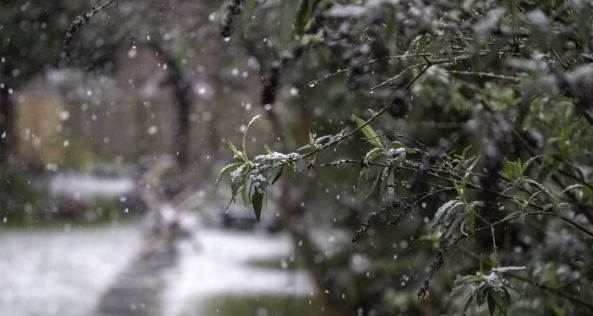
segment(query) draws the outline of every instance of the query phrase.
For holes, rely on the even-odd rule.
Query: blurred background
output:
[[[401,213],[372,214],[385,205],[382,197],[368,194],[373,180],[361,175],[359,166],[313,169],[299,163],[296,177],[284,176],[266,195],[260,223],[251,208],[230,201],[232,193],[227,179],[216,185],[220,170],[234,159],[224,140],[240,145],[248,124],[257,114],[263,117],[250,127],[246,143],[250,158],[265,152],[266,145],[278,152],[291,152],[308,143],[310,131],[318,136],[336,134],[350,125],[352,113],[369,118],[368,111],[389,100],[406,101],[388,88],[369,92],[360,86],[374,86],[426,56],[449,56],[453,49],[443,35],[433,36],[428,30],[438,30],[434,10],[452,9],[451,19],[488,20],[493,1],[463,1],[451,6],[447,2],[379,0],[334,2],[350,4],[327,10],[332,19],[317,38],[307,33],[299,39],[315,48],[304,52],[294,32],[301,1],[259,0],[240,1],[132,0],[1,0],[0,11],[0,315],[168,315],[175,316],[370,315],[438,315],[467,306],[465,297],[449,295],[456,275],[481,272],[492,251],[490,232],[454,251],[448,265],[430,270],[432,254],[439,251],[440,236],[431,223],[435,212],[452,195],[438,192],[425,199],[410,213],[407,205]],[[524,80],[511,88],[499,81],[470,77],[463,81],[437,65],[408,72],[397,85],[409,87],[411,107],[390,110],[372,124],[383,136],[390,135],[415,148],[419,139],[433,154],[417,164],[428,167],[446,151],[460,152],[472,144],[477,154],[491,149],[488,131],[493,115],[483,114],[483,99],[493,100],[492,109],[503,111],[534,91],[541,80]],[[499,246],[505,262],[530,264],[547,281],[560,274],[579,279],[569,268],[548,263],[565,251],[587,257],[587,244],[577,242],[557,221],[548,232],[541,232],[541,217],[525,231],[503,226]],[[590,146],[591,137],[580,137],[579,125],[564,126],[558,122],[571,121],[571,105],[538,94],[528,101],[534,115],[521,114],[518,128],[554,154],[557,143],[565,153]],[[323,154],[323,161],[364,156],[370,146],[357,134],[350,140]],[[529,289],[530,281],[518,290],[533,294],[515,306],[525,314],[549,303],[560,316],[563,300],[551,300]],[[409,181],[402,175],[401,186],[416,193],[432,190],[432,181],[419,171]],[[489,52],[477,55],[487,65],[507,69],[495,43]],[[428,298],[419,301],[417,292],[428,273],[431,281]],[[369,66],[368,59],[404,52],[407,60],[386,59]],[[408,45],[423,53],[407,61]],[[378,224],[360,228],[371,213]],[[366,234],[359,243],[351,242],[359,229]],[[235,3],[245,3],[242,14],[233,14]],[[544,240],[554,251],[542,251],[537,240]],[[473,314],[487,314],[487,308],[472,307]]]
[[[226,185],[214,186],[220,168],[232,159],[221,139],[240,140],[247,121],[264,110],[257,105],[261,62],[255,54],[267,55],[267,47],[279,44],[279,38],[258,38],[248,45],[220,37],[220,18],[225,8],[221,1],[116,1],[97,14],[76,34],[70,64],[60,66],[63,40],[71,22],[100,2],[92,1],[2,1],[0,8],[1,126],[0,213],[0,315],[317,315],[325,311],[315,287],[295,251],[296,242],[282,228],[274,201],[269,201],[265,218],[257,225],[252,211],[240,205],[233,205],[225,212],[231,194]],[[276,141],[274,136],[264,136],[269,129],[264,122],[257,129],[257,146]],[[337,236],[320,230],[317,238],[329,247]],[[288,90],[287,96],[297,102],[299,95],[297,88]],[[277,26],[270,25],[257,30],[263,34]]]

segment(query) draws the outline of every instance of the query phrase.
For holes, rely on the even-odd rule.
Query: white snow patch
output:
[[[128,263],[135,254],[140,245],[140,226],[127,224],[120,226],[104,226],[100,227],[68,230],[60,229],[51,229],[36,231],[19,231],[10,229],[0,232],[0,282],[0,315],[55,315],[68,316],[89,315],[95,307],[104,289],[112,283],[117,275]]]
[[[216,295],[237,294],[243,294],[308,295],[313,291],[313,285],[305,272],[278,270],[249,266],[248,261],[270,258],[277,258],[290,255],[292,250],[291,243],[286,235],[275,236],[245,232],[234,232],[206,229],[197,234],[195,242],[199,243],[198,249],[188,244],[180,248],[180,263],[169,275],[169,286],[164,296],[164,308],[163,315],[172,316],[178,316],[184,311],[191,310],[196,313],[195,307],[199,306],[199,302]]]
[[[78,174],[59,174],[51,179],[49,185],[49,191],[54,195],[64,195],[71,196],[77,199],[91,199],[97,197],[113,197],[125,195],[131,192],[134,188],[134,181],[130,178],[117,178],[99,177],[90,175]]]

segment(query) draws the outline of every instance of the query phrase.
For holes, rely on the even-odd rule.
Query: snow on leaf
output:
[[[257,115],[251,119],[247,126],[243,135],[242,143],[242,147],[244,158],[244,159],[248,159],[247,150],[246,151],[247,138],[249,130],[253,123],[260,118],[261,118],[261,115]]]
[[[433,222],[433,226],[438,226],[442,225],[443,222],[450,211],[459,206],[464,204],[456,199],[447,202],[440,206],[435,215]]]

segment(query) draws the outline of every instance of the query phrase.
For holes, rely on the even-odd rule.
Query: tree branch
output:
[[[64,67],[69,65],[71,58],[72,49],[74,41],[74,37],[81,27],[88,23],[92,17],[116,1],[117,0],[108,0],[100,4],[93,6],[90,10],[83,14],[76,16],[69,26],[65,34],[63,41],[63,47],[61,55],[61,66]]]

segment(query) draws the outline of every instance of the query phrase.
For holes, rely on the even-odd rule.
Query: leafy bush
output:
[[[303,0],[294,18],[293,39],[289,45],[269,44],[266,50],[275,50],[276,61],[264,60],[261,103],[278,136],[289,134],[282,123],[293,119],[279,114],[280,103],[287,103],[279,92],[284,84],[308,85],[306,103],[323,103],[324,119],[341,124],[318,123],[302,147],[287,148],[291,137],[281,137],[287,142],[252,159],[248,155],[246,130],[241,150],[228,143],[237,161],[222,169],[221,176],[230,175],[233,200],[240,195],[246,204],[251,204],[259,219],[264,199],[275,185],[290,185],[295,182],[282,176],[289,171],[297,176],[329,167],[337,174],[356,173],[369,188],[347,207],[379,208],[367,212],[352,240],[356,243],[368,238],[368,256],[375,248],[374,240],[390,245],[394,228],[408,220],[418,227],[404,239],[430,241],[433,253],[423,277],[417,278],[417,295],[428,301],[425,307],[410,305],[413,312],[430,314],[477,311],[473,306],[487,307],[491,314],[519,314],[533,309],[545,314],[584,314],[593,312],[592,282],[593,194],[592,174],[593,148],[591,105],[593,101],[592,31],[593,3],[586,1],[371,1]],[[285,23],[286,6],[283,2],[229,1],[223,25],[223,36],[229,36],[241,11],[272,25]],[[354,309],[370,315],[389,314],[408,307],[390,307],[384,302],[395,285],[375,279],[372,285],[360,285],[365,289]],[[459,275],[458,284],[467,291],[465,299],[446,295],[455,273]],[[426,247],[410,254],[423,261]],[[438,274],[447,261],[452,273]],[[265,35],[270,43],[276,38],[271,30]],[[257,38],[247,31],[237,36]],[[324,135],[320,130],[337,130]],[[526,267],[516,272],[513,265]],[[255,28],[247,22],[245,31]],[[314,92],[325,84],[324,92]]]

